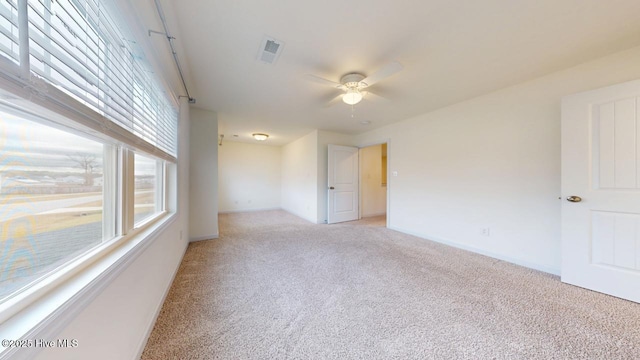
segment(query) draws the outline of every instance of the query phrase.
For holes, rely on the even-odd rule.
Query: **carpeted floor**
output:
[[[396,232],[379,226],[360,226],[356,223],[314,225],[282,211],[220,214],[221,239],[198,242],[190,245],[143,354],[143,359],[640,359],[640,304],[630,302],[561,283],[557,277]]]

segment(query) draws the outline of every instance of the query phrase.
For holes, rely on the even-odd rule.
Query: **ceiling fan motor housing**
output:
[[[351,89],[355,89],[359,90],[363,89],[369,85],[361,81],[366,78],[365,77],[365,76],[361,74],[357,73],[350,73],[345,75],[340,79],[340,81],[346,88]]]

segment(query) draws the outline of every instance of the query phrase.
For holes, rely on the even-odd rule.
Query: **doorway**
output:
[[[360,206],[359,219],[371,226],[376,226],[387,227],[387,192],[387,143],[373,145],[359,148],[359,172]]]

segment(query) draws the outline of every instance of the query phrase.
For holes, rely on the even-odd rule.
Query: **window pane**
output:
[[[103,144],[53,128],[8,114],[0,111],[0,301],[18,289],[88,249],[102,242],[103,206]]]
[[[19,63],[19,41],[17,0],[0,1],[0,54],[4,55],[16,63]]]
[[[157,174],[159,165],[158,161],[149,157],[136,153],[134,161],[135,167],[135,189],[134,212],[134,223],[138,224],[158,212],[157,206],[158,190],[158,178]]]

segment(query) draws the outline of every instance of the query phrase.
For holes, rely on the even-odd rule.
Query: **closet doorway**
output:
[[[388,199],[387,192],[387,150],[388,148],[387,143],[373,145],[359,148],[359,157],[360,207],[359,218],[363,221],[369,222],[374,226],[387,226],[387,203]]]

